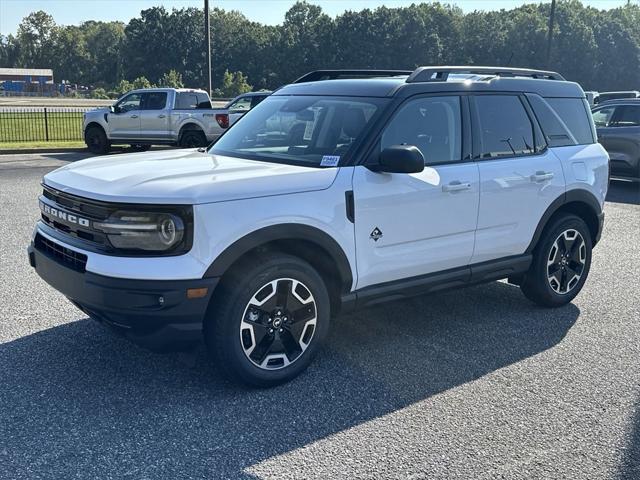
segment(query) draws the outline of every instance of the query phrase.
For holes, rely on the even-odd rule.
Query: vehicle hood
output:
[[[159,151],[99,157],[75,162],[53,171],[44,177],[45,184],[61,191],[80,196],[110,202],[168,204],[199,204],[321,190],[328,188],[336,177],[338,168],[314,168],[256,161],[210,154],[191,149]]]

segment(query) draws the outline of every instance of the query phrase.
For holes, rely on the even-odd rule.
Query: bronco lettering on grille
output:
[[[48,215],[64,222],[72,224],[76,224],[85,227],[90,227],[90,220],[85,218],[80,217],[60,209],[55,208],[48,205],[43,202],[39,202],[41,211]]]

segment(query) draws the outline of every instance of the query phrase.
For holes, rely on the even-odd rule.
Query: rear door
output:
[[[107,119],[108,133],[110,138],[123,139],[134,139],[139,138],[140,132],[140,121],[142,93],[130,93],[124,97],[114,105],[114,111],[108,114]]]
[[[525,98],[515,94],[488,94],[472,96],[472,117],[474,128],[474,154],[478,162],[480,179],[480,202],[474,254],[471,263],[477,263],[524,253],[543,214],[553,201],[565,192],[565,182],[560,160],[549,150]]]
[[[169,140],[171,135],[170,128],[170,112],[167,104],[168,100],[168,96],[167,92],[144,92],[142,98],[140,116],[140,136],[145,139],[160,140]]]
[[[478,166],[471,158],[466,98],[455,95],[429,96],[408,99],[396,112],[383,131],[373,155],[392,145],[404,144],[418,146],[426,160],[424,172],[411,174],[391,173],[376,173],[363,166],[354,168],[355,227],[358,277],[357,288],[467,266],[472,258],[479,200]]]
[[[597,128],[598,140],[608,152],[610,157],[612,174],[622,176],[640,176],[640,104],[625,104],[615,106],[603,107],[594,111],[594,120]]]

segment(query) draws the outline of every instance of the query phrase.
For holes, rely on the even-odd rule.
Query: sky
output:
[[[23,17],[36,10],[45,10],[53,16],[57,24],[66,25],[75,25],[87,20],[100,20],[104,21],[117,20],[125,22],[138,15],[141,10],[161,5],[168,9],[195,6],[199,7],[204,4],[204,0],[28,0],[0,0],[0,35],[15,34],[18,25]],[[294,4],[296,0],[210,0],[210,5],[228,10],[238,10],[251,20],[274,25],[282,23],[286,11]],[[382,5],[390,7],[406,6],[421,0],[310,0],[309,3],[320,5],[327,14],[335,16],[347,10],[357,11],[366,8],[375,8]],[[538,0],[442,0],[442,3],[449,3],[457,5],[465,11],[481,10],[510,9],[525,3],[533,3]],[[614,8],[626,4],[628,0],[583,0],[584,3],[600,9]],[[635,4],[640,0],[632,0]]]

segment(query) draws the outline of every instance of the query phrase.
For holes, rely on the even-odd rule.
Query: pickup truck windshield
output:
[[[270,162],[283,163],[317,167],[322,166],[336,166],[341,158],[347,154],[363,134],[370,123],[387,99],[350,97],[302,96],[270,96],[248,113],[210,148],[210,153]]]

